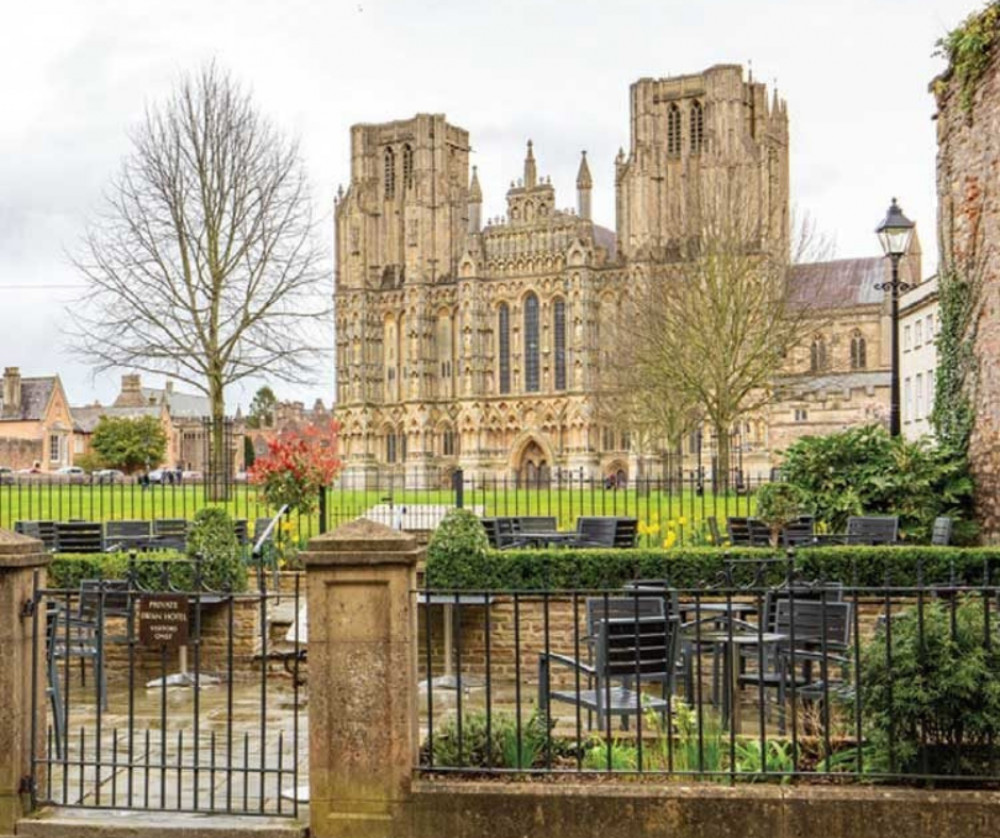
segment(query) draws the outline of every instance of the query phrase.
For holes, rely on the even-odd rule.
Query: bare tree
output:
[[[192,77],[186,77],[165,104],[150,108],[132,137],[132,147],[109,191],[104,211],[89,228],[82,256],[75,261],[89,286],[84,298],[70,309],[76,325],[71,343],[99,369],[126,368],[168,374],[191,385],[209,396],[219,450],[227,386],[258,374],[289,382],[307,382],[318,351],[310,324],[328,314],[321,253],[314,242],[311,203],[297,144],[287,139],[259,114],[251,98],[229,75],[210,63]]]
[[[631,282],[615,332],[615,360],[612,374],[630,396],[623,401],[636,422],[661,431],[664,440],[675,447],[683,433],[703,421],[715,432],[717,478],[727,485],[730,464],[730,432],[739,419],[765,407],[773,398],[773,382],[790,352],[822,325],[807,289],[791,287],[788,269],[793,262],[816,259],[825,248],[808,223],[801,226],[791,247],[783,234],[769,238],[757,204],[733,179],[701,197],[701,211],[688,221],[673,258],[649,261]]]

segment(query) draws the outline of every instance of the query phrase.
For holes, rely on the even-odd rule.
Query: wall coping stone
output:
[[[51,558],[45,550],[42,541],[8,530],[0,529],[0,569],[17,569],[44,566],[48,564]]]
[[[299,555],[306,568],[316,568],[334,566],[379,566],[392,565],[415,566],[424,553],[414,536],[402,531],[392,529],[380,523],[363,518],[359,518],[342,525],[332,532],[319,535],[309,540],[308,550]]]

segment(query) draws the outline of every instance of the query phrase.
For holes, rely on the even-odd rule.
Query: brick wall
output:
[[[977,487],[977,503],[985,537],[993,543],[1000,539],[1000,184],[1000,62],[995,58],[975,89],[971,111],[962,106],[958,85],[954,79],[939,78],[933,86],[938,106],[937,122],[938,144],[937,177],[939,231],[944,258],[952,257],[960,264],[977,249],[985,271],[976,347],[979,369],[979,379],[975,399],[977,418],[970,451]]]

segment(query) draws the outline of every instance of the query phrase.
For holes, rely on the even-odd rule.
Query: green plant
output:
[[[94,453],[106,467],[118,468],[128,473],[158,465],[163,461],[167,445],[167,437],[160,419],[152,416],[143,416],[136,418],[101,416],[92,436],[91,446]]]
[[[247,584],[247,576],[235,530],[233,520],[223,508],[209,507],[196,512],[187,540],[187,553],[191,558],[200,557],[202,585],[210,590],[243,591]]]
[[[636,746],[618,738],[607,741],[600,736],[595,734],[589,739],[584,751],[581,765],[584,770],[626,772],[636,771],[638,767],[638,750]]]
[[[1000,24],[1000,3],[991,0],[984,9],[969,16],[957,27],[936,42],[935,54],[944,56],[948,62],[948,73],[953,75],[959,88],[961,106],[969,113],[972,108],[974,91],[990,63]]]
[[[446,587],[463,588],[475,587],[480,583],[489,550],[489,542],[482,524],[476,515],[466,509],[453,509],[448,512],[432,535],[427,548],[427,559],[428,567],[433,563],[440,577],[448,579]]]
[[[650,710],[645,713],[644,722],[647,731],[654,736],[654,744],[644,751],[646,769],[669,770],[680,773],[692,773],[702,779],[717,781],[724,770],[724,752],[722,727],[718,715],[708,708],[702,708],[701,714],[679,697],[672,702],[672,714],[668,722],[661,714]]]
[[[951,450],[933,446],[924,440],[910,441],[900,437],[892,438],[882,426],[873,425],[822,436],[805,437],[793,443],[786,452],[782,468],[786,481],[802,490],[805,505],[813,509],[818,519],[837,531],[842,531],[849,516],[864,514],[894,514],[899,516],[901,532],[907,539],[927,540],[934,517],[946,514],[959,521],[970,511],[973,487],[963,458],[957,458]],[[962,534],[967,538],[971,535],[968,524]]]
[[[871,764],[876,770],[960,775],[987,771],[992,744],[1000,734],[1000,644],[989,641],[982,600],[969,598],[953,604],[935,600],[902,611],[891,619],[891,626],[880,627],[872,640],[862,648],[860,663],[860,701],[866,740],[873,750]]]
[[[795,483],[773,482],[760,486],[756,493],[757,516],[770,527],[772,545],[777,545],[780,531],[788,524],[794,521],[802,514],[806,499],[803,491]]]
[[[721,572],[731,564],[734,584],[752,584],[760,567],[756,562],[775,558],[775,551],[764,548],[675,547],[669,550],[657,548],[571,550],[565,549],[487,551],[457,554],[428,549],[426,580],[430,587],[445,590],[525,590],[562,589],[594,590],[617,589],[632,579],[665,579],[678,588],[695,588],[718,579]],[[1000,547],[967,548],[914,545],[910,546],[827,546],[798,550],[794,557],[794,568],[803,578],[837,580],[849,585],[878,586],[889,581],[895,585],[931,584],[955,580],[974,584],[982,582],[987,569],[995,580],[1000,569]],[[786,581],[791,567],[785,562],[773,562],[765,567],[760,582],[768,586]]]
[[[763,779],[769,774],[781,775],[781,783],[790,783],[792,773],[796,770],[796,766],[791,743],[783,740],[767,739],[762,747],[759,739],[748,739],[735,741],[735,751],[736,755],[735,772],[756,775],[751,779]]]
[[[104,579],[109,580],[125,580],[132,573],[138,586],[146,590],[156,590],[170,588],[188,590],[193,582],[190,563],[177,561],[183,557],[178,553],[170,551],[159,551],[155,553],[137,555],[135,563],[131,563],[129,554],[122,552],[95,554],[58,553],[53,556],[48,568],[48,584],[51,588],[65,590],[78,589],[82,580]]]
[[[459,747],[459,720],[457,715],[450,716],[434,731],[432,756],[430,739],[425,742],[421,754],[421,763],[429,766],[433,755],[433,767],[502,768],[527,769],[540,765],[546,756],[547,748],[553,757],[566,751],[566,742],[550,737],[545,720],[537,710],[521,724],[519,741],[517,720],[508,712],[494,712],[488,716],[485,710],[477,709],[463,712],[461,722],[461,747]]]

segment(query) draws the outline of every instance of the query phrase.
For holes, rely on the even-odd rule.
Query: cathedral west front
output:
[[[789,249],[788,115],[786,105],[736,66],[722,64],[695,75],[636,81],[630,88],[630,144],[615,158],[616,230],[598,225],[591,216],[592,161],[580,156],[574,209],[560,209],[553,185],[538,168],[543,151],[527,142],[522,170],[510,184],[503,218],[482,218],[483,197],[475,167],[470,167],[470,134],[439,115],[419,114],[411,119],[351,127],[351,182],[336,202],[336,268],[337,402],[344,487],[371,485],[388,473],[404,476],[407,486],[440,486],[457,467],[467,476],[536,481],[563,475],[627,479],[636,473],[640,458],[659,463],[665,452],[637,450],[627,428],[608,422],[595,397],[613,314],[630,284],[653,264],[676,259],[686,219],[718,179],[736,172],[758,216],[765,247]],[[784,395],[823,411],[832,394],[838,410],[876,398],[888,379],[856,380],[856,364],[825,389],[796,389],[794,368]],[[769,415],[746,422],[738,434],[747,465],[769,466]],[[871,367],[879,366],[883,307],[878,299],[868,310]],[[690,466],[707,454],[701,432],[695,432],[680,451]],[[840,374],[833,364],[819,370],[804,368],[803,381]],[[788,407],[789,422],[805,413],[801,407]]]

